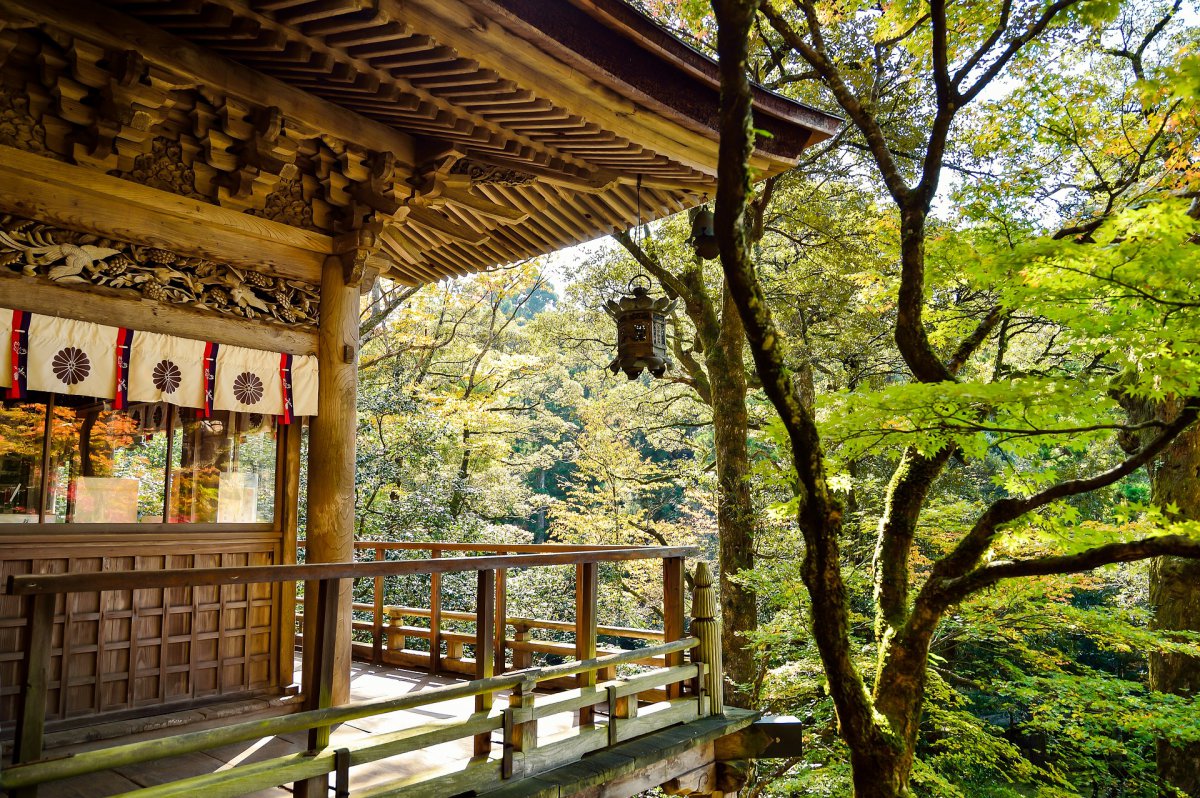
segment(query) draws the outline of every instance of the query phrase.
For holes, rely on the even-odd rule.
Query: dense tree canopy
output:
[[[803,758],[759,764],[753,794],[976,796],[1149,796],[1199,793],[1166,765],[1179,755],[1199,774],[1200,710],[1193,695],[1161,684],[1170,669],[1200,660],[1200,629],[1165,620],[1165,600],[1196,574],[1162,555],[1200,555],[1200,503],[1189,504],[1200,452],[1189,428],[1200,408],[1200,27],[1182,2],[853,3],[654,0],[645,10],[722,57],[722,179],[715,205],[723,256],[705,263],[690,253],[684,215],[553,268],[534,262],[414,291],[383,285],[364,304],[357,505],[360,535],[367,538],[696,544],[723,567],[725,611],[743,613],[735,669],[740,701],[803,718],[810,729]],[[755,133],[741,90],[747,77],[845,116],[841,134],[808,152],[796,171],[751,190],[743,156]],[[670,321],[675,367],[664,380],[616,378],[606,371],[616,334],[600,308],[637,272],[650,271],[660,292],[685,299]],[[653,574],[614,567],[603,574],[602,621],[654,625],[662,591]],[[549,584],[508,591],[515,611],[568,619],[567,592]]]

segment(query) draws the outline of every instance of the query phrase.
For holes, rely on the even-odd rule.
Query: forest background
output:
[[[1059,3],[1078,13],[1038,30],[949,128],[925,236],[924,326],[933,349],[953,360],[966,339],[955,392],[917,380],[894,340],[903,257],[902,225],[869,136],[856,123],[806,153],[798,169],[760,188],[751,208],[751,254],[801,395],[821,425],[827,473],[842,504],[840,550],[855,658],[869,675],[879,652],[876,613],[877,534],[894,474],[908,452],[947,454],[919,518],[910,577],[916,580],[997,497],[1030,496],[1046,486],[1118,464],[1163,422],[1144,409],[1198,394],[1200,271],[1194,251],[1200,175],[1200,27],[1183,2]],[[821,660],[812,640],[809,596],[804,585],[791,444],[775,409],[761,389],[718,263],[698,261],[688,242],[690,219],[684,214],[570,254],[416,289],[382,283],[363,301],[356,512],[359,539],[698,545],[711,562],[730,557],[721,538],[734,528],[745,550],[737,568],[725,568],[724,599],[751,610],[732,658],[740,703],[802,718],[809,728],[802,757],[759,764],[750,795],[849,795],[852,779]],[[1194,699],[1151,692],[1147,672],[1151,656],[1200,656],[1200,634],[1156,625],[1147,561],[999,583],[955,606],[933,638],[911,790],[916,796],[1157,796],[1159,742],[1200,743],[1200,708]],[[919,175],[937,105],[925,4],[798,4],[825,25],[841,76],[874,119],[900,174]],[[1199,508],[1154,500],[1152,473],[1141,467],[1122,479],[1040,509],[993,555],[1078,551],[1165,527],[1191,535]],[[675,366],[663,380],[610,374],[616,331],[602,307],[642,271],[654,275],[656,291],[683,298],[669,325]],[[768,87],[846,116],[845,100],[760,16],[751,39],[750,76]],[[601,622],[654,626],[662,592],[652,574],[615,567],[602,572]],[[508,583],[512,612],[551,619],[572,616],[570,576],[517,574]],[[709,52],[717,29],[705,2],[656,0],[644,10]],[[959,12],[955,34],[984,39],[999,19],[1027,29],[1047,5],[1002,3]],[[730,374],[740,378],[743,417],[728,424]],[[720,518],[735,487],[743,490],[736,518]]]

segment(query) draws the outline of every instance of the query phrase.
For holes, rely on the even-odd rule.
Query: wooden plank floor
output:
[[[306,734],[298,733],[227,746],[45,785],[39,789],[39,798],[102,798],[173,780],[303,751],[306,746]],[[389,759],[356,767],[351,770],[351,790],[356,791],[386,782],[431,771],[453,761],[466,761],[472,757],[472,740],[468,738]],[[474,698],[465,698],[358,720],[335,727],[332,737],[332,745],[371,734],[410,728],[438,719],[468,716],[474,709]],[[462,680],[355,662],[352,671],[351,698],[355,700],[400,695]],[[49,753],[57,755],[174,734],[220,724],[219,720],[199,725],[192,725],[118,739],[57,749]],[[540,734],[553,734],[567,730],[576,721],[566,713],[541,721]],[[290,790],[276,788],[251,794],[255,796],[291,796]],[[254,713],[233,720],[249,720],[269,713]],[[497,695],[497,707],[505,706],[505,695]]]

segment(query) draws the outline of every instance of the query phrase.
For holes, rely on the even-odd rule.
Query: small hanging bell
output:
[[[688,240],[699,258],[706,260],[716,259],[719,255],[719,248],[715,232],[715,218],[713,212],[706,206],[697,210],[693,215],[691,233]]]

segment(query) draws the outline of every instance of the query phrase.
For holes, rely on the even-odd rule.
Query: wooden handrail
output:
[[[496,745],[491,735],[498,728],[491,703],[497,690],[512,689],[516,697],[504,712],[503,776],[512,776],[514,759],[535,748],[534,759],[543,764],[553,757],[578,757],[575,747],[537,747],[532,686],[545,681],[573,677],[580,689],[548,703],[559,711],[575,711],[590,751],[628,735],[721,710],[706,698],[716,692],[703,683],[706,659],[685,667],[682,654],[713,636],[687,637],[683,611],[683,557],[698,553],[695,547],[561,547],[549,552],[508,554],[515,546],[396,544],[431,551],[430,559],[388,560],[378,557],[387,543],[364,542],[377,553],[375,562],[357,562],[120,572],[10,575],[6,592],[26,597],[26,646],[13,766],[0,773],[0,787],[16,790],[15,796],[33,796],[38,783],[58,778],[62,760],[41,760],[46,696],[48,688],[56,595],[69,593],[271,583],[307,582],[306,601],[315,618],[305,636],[303,712],[283,718],[233,725],[235,740],[226,729],[209,736],[182,736],[183,754],[212,739],[231,742],[308,729],[308,755],[254,765],[236,784],[269,786],[275,776],[294,781],[297,796],[323,795],[330,759],[329,736],[333,723],[456,697],[475,696],[476,712],[460,725],[450,724],[430,736],[429,741],[474,737],[476,755],[487,757]],[[457,663],[463,666],[462,644],[475,646],[474,682],[378,702],[332,708],[333,638],[339,623],[339,583],[346,579],[373,578],[378,592],[370,606],[375,652],[383,653],[379,639],[385,607],[379,594],[384,577],[431,573],[435,585],[442,573],[475,572],[478,580],[476,613],[444,613],[445,618],[474,621],[473,636],[453,634]],[[601,626],[596,623],[598,563],[661,559],[665,581],[664,632]],[[576,619],[574,623],[506,616],[502,584],[507,569],[573,565],[576,570]],[[661,683],[670,709],[639,720],[627,697],[658,688],[644,681],[635,689],[617,679],[597,693],[597,678],[611,678],[620,663],[647,663],[654,656],[667,666]],[[575,632],[574,661],[532,669],[528,652],[537,650],[528,636],[531,627]],[[636,636],[664,642],[633,650],[595,654],[597,634]],[[430,610],[402,607],[397,610],[432,619],[430,664],[436,668],[439,644],[441,612],[436,590]],[[152,789],[165,795],[186,795],[189,788],[228,782],[228,775],[216,775]],[[174,754],[158,745],[141,744],[139,753],[118,745],[118,757],[134,757],[138,763]],[[492,676],[505,667],[506,627],[510,624],[519,631],[511,649],[523,652],[514,672]],[[389,755],[407,746],[398,739],[355,754],[362,763]],[[597,705],[609,704],[607,731],[593,723]],[[440,556],[446,551],[469,552],[483,547],[502,553],[479,556]],[[66,767],[78,768],[103,755],[99,752]],[[687,688],[701,699],[697,702],[681,701]]]
[[[570,544],[554,543],[532,544],[476,543],[444,542],[395,541],[371,541],[363,540],[354,542],[355,550],[370,550],[374,549],[395,550],[466,551],[494,552],[532,553],[541,551],[562,552],[578,552],[615,550],[631,548],[629,544]],[[307,541],[300,539],[297,546],[303,547]]]
[[[558,631],[575,632],[575,622],[532,618],[517,616],[509,616],[505,619],[506,625]],[[660,630],[604,625],[597,625],[597,632],[602,635],[661,641],[664,633]],[[397,605],[384,605],[382,615],[423,618],[431,618],[432,609]],[[440,615],[443,619],[459,621],[475,621],[475,613],[458,611],[442,610]],[[374,612],[374,605],[356,602],[351,605],[354,610],[362,612]]]
[[[650,559],[678,559],[699,554],[696,546],[674,547],[637,547],[537,554],[318,564],[253,566],[225,568],[169,569],[154,571],[118,571],[95,573],[37,574],[9,575],[6,592],[10,595],[30,595],[84,592],[300,581],[419,574],[428,574]]]
[[[687,638],[629,652],[551,666],[514,671],[487,679],[442,686],[391,698],[350,702],[341,706],[304,711],[281,716],[232,724],[220,727],[77,753],[65,757],[7,767],[0,774],[0,787],[10,790],[52,780],[57,780],[204,750],[224,745],[303,731],[314,727],[341,724],[377,715],[513,688],[529,680],[537,683],[589,671],[596,671],[633,661],[637,656],[669,654],[694,649],[700,642],[696,637]]]

